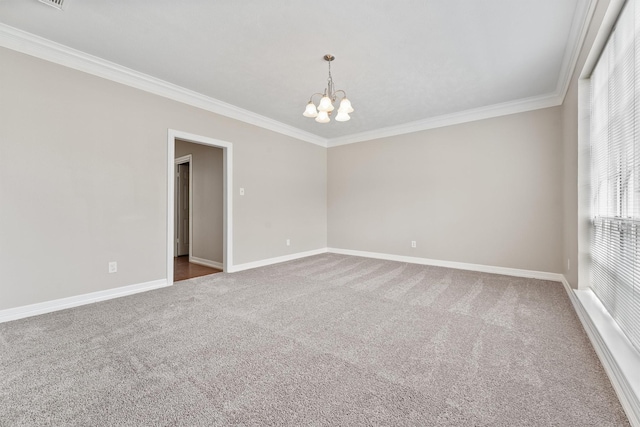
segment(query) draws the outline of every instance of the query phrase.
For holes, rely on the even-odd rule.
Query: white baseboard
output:
[[[507,275],[556,281],[562,281],[563,277],[561,274],[464,263],[405,256],[335,248],[321,248],[314,250],[302,252],[241,264],[230,266],[227,272],[232,273],[298,259],[310,256],[326,253],[333,253],[411,263]],[[96,302],[167,286],[169,282],[165,279],[133,285],[40,303],[10,309],[0,310],[0,323],[8,321]],[[221,264],[195,257],[190,257],[190,262],[222,269]]]
[[[0,310],[0,323],[65,309],[133,294],[163,287],[168,286],[166,278],[158,280],[101,291],[38,303],[4,310]]]
[[[328,253],[333,253],[379,259],[426,265],[481,272],[545,280],[561,282],[563,277],[562,274],[528,270],[483,265],[448,261],[398,255],[353,250],[334,248],[328,248]]]
[[[389,254],[334,248],[324,248],[315,250],[303,252],[247,263],[231,266],[228,272],[231,273],[270,265],[324,253],[331,253],[394,261],[466,270],[513,276],[518,277],[531,278],[561,282],[564,278],[563,274],[501,267],[438,260],[423,258]]]
[[[319,249],[282,256],[257,261],[231,266],[228,270],[229,273],[233,272],[237,272],[246,270],[270,265],[288,261],[294,260],[306,257],[320,254],[327,253],[327,247]]]
[[[611,382],[631,425],[635,427],[640,427],[640,354],[633,346],[604,307],[600,301],[590,289],[582,290],[573,290],[563,275],[563,283],[578,316]]]
[[[189,255],[189,262],[192,263],[205,266],[222,270],[224,265],[220,262],[213,261]]]

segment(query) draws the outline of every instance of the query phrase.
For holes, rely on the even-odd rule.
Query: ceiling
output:
[[[316,1],[284,0],[238,0],[144,1],[65,0],[63,12],[34,0],[0,0],[0,23],[31,33],[232,105],[328,140],[404,127],[448,115],[563,96],[588,13],[590,0],[332,0]],[[301,115],[311,94],[326,88],[327,65],[322,56],[328,52],[336,56],[331,69],[336,87],[347,92],[355,110],[349,122],[321,124]]]

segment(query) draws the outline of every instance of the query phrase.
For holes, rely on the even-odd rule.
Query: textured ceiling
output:
[[[200,93],[325,138],[335,138],[488,106],[557,93],[578,40],[577,35],[584,22],[589,0],[326,0],[322,1],[278,0],[238,0],[144,1],[65,0],[65,11],[59,11],[34,0],[1,0],[0,5],[0,22]],[[311,93],[324,91],[328,69],[322,57],[327,52],[336,55],[331,71],[337,88],[346,90],[355,109],[350,122],[320,124],[301,115]]]

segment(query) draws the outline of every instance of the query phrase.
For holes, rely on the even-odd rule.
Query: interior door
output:
[[[189,199],[190,171],[189,173],[190,163],[182,163],[177,166],[176,181],[177,195],[176,193],[177,207],[177,217],[176,256],[189,255]]]

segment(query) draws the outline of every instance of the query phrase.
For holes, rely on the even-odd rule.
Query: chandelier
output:
[[[315,93],[311,96],[303,114],[306,117],[313,118],[320,123],[326,123],[330,122],[330,116],[334,108],[334,104],[339,95],[342,97],[335,120],[342,122],[350,120],[349,113],[354,111],[349,100],[347,99],[345,90],[335,90],[331,73],[331,63],[335,58],[332,54],[327,54],[323,57],[328,63],[328,80],[327,87],[323,93]],[[313,101],[313,97],[320,94],[321,98],[317,108]]]

